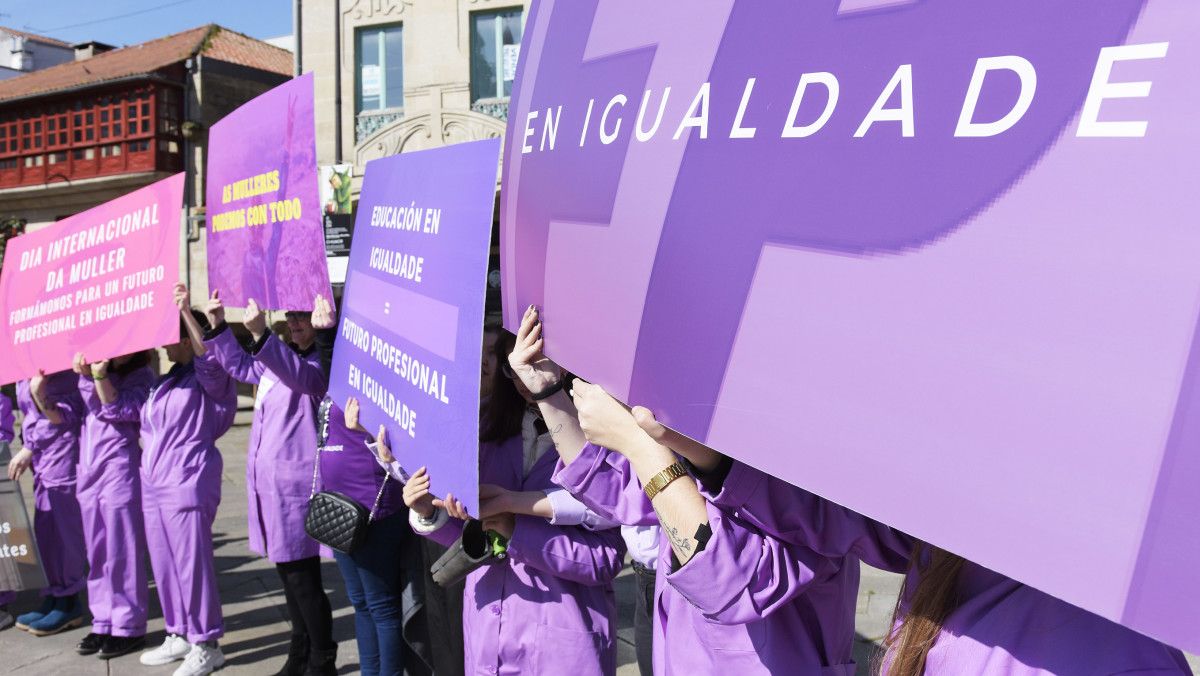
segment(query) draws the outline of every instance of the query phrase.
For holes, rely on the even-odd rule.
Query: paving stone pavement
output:
[[[216,560],[227,634],[220,643],[228,661],[221,674],[275,674],[285,660],[290,630],[282,590],[272,564],[248,550],[244,483],[245,453],[250,427],[248,411],[238,415],[237,425],[218,443],[224,455],[223,497],[214,526]],[[139,664],[137,653],[107,662],[74,654],[74,644],[88,632],[86,626],[52,637],[36,638],[15,629],[0,632],[0,674],[74,675],[168,676],[178,664],[150,669]],[[860,676],[868,675],[871,656],[888,627],[900,583],[900,577],[864,566],[857,608],[855,654]],[[334,632],[339,645],[339,674],[359,673],[352,612],[342,587],[340,576],[333,561],[324,561],[322,571],[334,610]],[[618,631],[618,676],[638,676],[633,647],[632,615],[635,581],[628,567],[617,580],[617,596],[620,621]],[[152,586],[148,642],[155,646],[164,637],[161,613]],[[37,605],[37,592],[23,592],[11,609],[21,612]],[[31,511],[32,483],[27,475],[21,482]],[[1193,669],[1200,669],[1200,660],[1191,657]]]

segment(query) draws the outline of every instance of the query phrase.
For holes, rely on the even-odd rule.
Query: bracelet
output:
[[[538,402],[545,400],[563,390],[566,379],[561,377],[558,382],[537,393],[533,393],[531,397],[533,401]]]
[[[686,467],[680,462],[677,461],[657,474],[647,482],[643,489],[646,496],[651,501],[663,490],[674,481],[688,474]]]
[[[94,381],[103,380],[107,378],[107,374],[103,374],[99,375],[93,373],[92,378]]]

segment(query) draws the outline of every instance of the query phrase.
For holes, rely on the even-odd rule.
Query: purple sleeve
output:
[[[788,545],[755,529],[711,504],[706,504],[712,535],[706,547],[680,568],[665,577],[669,583],[711,620],[724,624],[742,624],[764,618],[790,603],[807,590],[810,584],[826,580],[838,572],[840,562],[820,555],[805,547]]]
[[[209,351],[202,356],[194,357],[194,364],[196,379],[207,395],[213,399],[219,406],[224,405],[232,389],[232,381],[230,376],[216,359],[213,352]]]
[[[569,465],[564,465],[560,459],[552,481],[564,488],[600,517],[624,525],[658,525],[657,517],[641,489],[636,476],[627,460],[619,454],[589,443]]]
[[[253,358],[265,368],[270,370],[284,385],[296,392],[317,397],[324,397],[328,388],[328,377],[321,365],[319,358],[314,352],[311,358],[301,356],[273,335],[269,335]]]
[[[72,372],[66,372],[58,375],[48,391],[48,395],[52,400],[51,406],[57,410],[62,419],[62,425],[79,426],[88,414],[79,389],[77,375]]]
[[[122,381],[117,391],[117,398],[114,402],[100,405],[96,415],[97,419],[109,423],[139,422],[142,408],[148,398],[154,379],[154,373],[148,368],[142,368],[128,374]]]
[[[0,441],[7,442],[13,441],[14,437],[14,426],[15,420],[13,412],[12,401],[6,396],[0,393]]]
[[[512,538],[508,542],[508,556],[514,560],[559,578],[589,586],[597,586],[611,583],[623,567],[624,545],[619,530],[593,531],[577,526],[562,527],[550,525],[545,519],[518,514]]]
[[[448,517],[442,525],[433,530],[423,530],[414,525],[413,528],[416,533],[440,544],[445,547],[450,547],[461,537],[464,524],[462,520],[451,517]],[[414,522],[410,517],[410,524]]]
[[[743,463],[735,461],[718,494],[705,496],[710,502],[737,514],[757,528],[788,543],[812,549],[823,555],[836,558],[851,555],[874,567],[898,573],[906,572],[914,541],[910,536],[764,473]]]
[[[549,523],[556,526],[582,526],[593,531],[597,531],[617,527],[619,524],[604,518],[589,509],[582,503],[568,492],[560,487],[555,487],[543,491],[551,505],[552,513]]]
[[[238,381],[250,384],[258,384],[264,367],[243,350],[237,341],[231,329],[226,325],[213,337],[205,340],[204,344],[208,351],[213,354],[218,364],[229,374]]]
[[[78,388],[87,412],[94,413],[98,411],[102,405],[95,387],[93,380],[81,375],[78,378]]]

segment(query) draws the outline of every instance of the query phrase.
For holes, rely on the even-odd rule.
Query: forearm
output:
[[[180,310],[180,314],[187,330],[188,336],[192,344],[193,350],[196,356],[201,356],[205,354],[207,350],[204,344],[204,332],[189,309]]]
[[[48,421],[52,424],[58,425],[64,423],[64,417],[58,409],[53,401],[47,395],[35,393],[30,394],[37,408]]]
[[[695,536],[702,526],[707,526],[709,522],[704,500],[690,477],[683,477],[670,483],[657,494],[651,502],[663,530],[667,534],[676,557],[680,564],[686,564],[697,552],[699,544]],[[647,438],[638,448],[632,450],[627,456],[643,487],[658,474],[672,465],[676,460],[671,450]]]
[[[587,442],[585,435],[580,427],[575,406],[565,391],[560,391],[538,403],[540,413],[553,439],[555,447],[564,463],[568,464],[576,458]]]
[[[116,388],[106,376],[105,378],[93,379],[93,381],[97,395],[103,404],[112,404],[118,400],[118,393]]]
[[[554,518],[554,512],[552,504],[545,492],[539,491],[523,491],[510,493],[507,505],[509,511],[514,514],[533,516],[549,519]]]

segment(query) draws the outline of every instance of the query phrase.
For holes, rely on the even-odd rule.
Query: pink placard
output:
[[[0,359],[0,384],[34,376],[40,370],[49,373],[69,368],[77,351],[94,361],[164,345],[179,340],[179,318],[172,299],[172,287],[179,279],[180,215],[184,177],[181,173],[8,242],[0,282],[0,344],[5,358]]]

